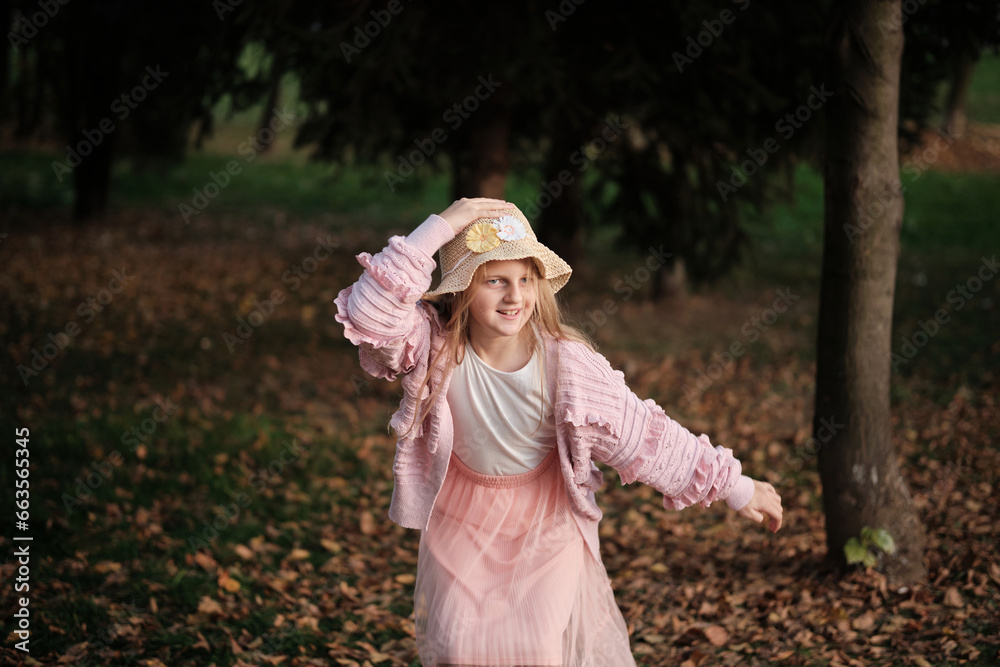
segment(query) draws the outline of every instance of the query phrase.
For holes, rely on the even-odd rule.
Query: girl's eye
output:
[[[485,282],[490,285],[495,285],[499,283],[501,279],[489,279]]]

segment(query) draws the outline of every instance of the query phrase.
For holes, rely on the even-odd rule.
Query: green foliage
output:
[[[851,537],[844,546],[845,557],[849,565],[862,564],[867,567],[873,567],[877,565],[882,554],[893,554],[896,550],[893,538],[884,528],[873,529],[868,526],[863,526],[860,538]]]
[[[983,54],[976,66],[970,86],[967,113],[968,117],[982,123],[1000,123],[1000,54]]]

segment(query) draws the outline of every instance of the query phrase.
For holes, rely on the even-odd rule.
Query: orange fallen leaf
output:
[[[207,571],[213,571],[217,568],[217,563],[213,557],[200,551],[199,551],[194,554],[194,559],[197,564]]]
[[[372,514],[368,511],[361,511],[359,519],[361,533],[365,535],[372,535],[375,531],[375,523]]]
[[[239,581],[232,578],[227,573],[223,572],[218,579],[219,586],[225,590],[232,593],[239,591],[241,587],[241,585]]]
[[[871,629],[875,623],[875,615],[870,611],[868,611],[855,619],[851,624],[852,628],[858,631],[865,631]]]
[[[236,554],[242,559],[248,561],[252,560],[256,557],[253,551],[244,545],[241,544],[234,547],[233,548]]]
[[[716,646],[724,646],[729,640],[729,634],[722,626],[713,625],[706,628],[704,632],[706,637],[710,643]]]

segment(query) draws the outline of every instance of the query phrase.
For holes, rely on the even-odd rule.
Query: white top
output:
[[[480,359],[468,342],[462,362],[456,366],[446,395],[454,420],[454,452],[463,463],[476,472],[489,475],[509,475],[527,472],[537,467],[557,443],[552,408],[542,384],[542,366],[537,349],[525,367],[517,371],[505,372],[494,369]],[[546,412],[539,424],[543,404]]]

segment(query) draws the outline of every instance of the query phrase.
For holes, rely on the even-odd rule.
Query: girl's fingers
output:
[[[438,215],[445,219],[454,230],[458,232],[475,219],[487,216],[490,211],[502,210],[514,207],[514,204],[498,199],[479,197],[481,198],[464,198],[456,201],[444,211]]]

